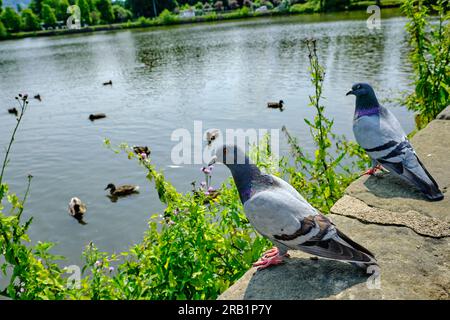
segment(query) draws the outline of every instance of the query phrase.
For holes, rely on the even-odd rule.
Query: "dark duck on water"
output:
[[[268,102],[267,105],[268,108],[276,109],[280,109],[278,110],[282,111],[284,110],[284,104],[283,100],[278,101],[280,102]]]

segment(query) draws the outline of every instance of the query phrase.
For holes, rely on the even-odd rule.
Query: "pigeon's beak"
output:
[[[350,90],[350,91],[346,93],[346,96],[353,94],[354,94],[353,90]]]
[[[215,164],[217,161],[217,156],[213,156],[211,160],[209,161],[208,166]]]
[[[103,190],[108,190],[110,188],[107,187]]]

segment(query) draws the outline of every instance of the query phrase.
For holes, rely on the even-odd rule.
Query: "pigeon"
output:
[[[372,160],[372,168],[367,171],[366,174],[373,175],[377,170],[383,167],[401,178],[416,186],[429,200],[434,201],[442,200],[444,197],[435,180],[427,170],[418,157],[400,124],[394,115],[390,111],[379,104],[374,91],[370,85],[365,83],[356,83],[346,95],[356,95],[356,100],[355,113],[353,123],[353,130],[355,138],[361,147],[365,150]]]
[[[252,164],[243,151],[235,145],[225,145],[218,148],[209,164],[218,163],[223,163],[230,169],[248,220],[259,233],[274,243],[275,247],[263,254],[262,258],[253,265],[259,269],[283,263],[289,249],[300,250],[313,255],[329,259],[353,263],[363,268],[377,264],[375,257],[370,251],[355,242],[343,233],[326,217],[308,203],[299,193],[296,189],[282,179],[272,175],[262,173],[256,165]]]

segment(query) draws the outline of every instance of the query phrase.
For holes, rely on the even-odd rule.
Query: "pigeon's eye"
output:
[[[356,88],[356,89],[360,89],[361,87],[361,85],[358,85]]]
[[[223,154],[226,155],[227,151],[227,149],[225,148],[223,148]]]

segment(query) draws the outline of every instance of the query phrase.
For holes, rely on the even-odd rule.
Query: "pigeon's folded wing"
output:
[[[309,203],[301,200],[291,193],[290,189],[276,187],[259,192],[244,203],[244,210],[250,222],[259,233],[276,243],[295,250],[299,250],[326,258],[353,262],[372,263],[376,262],[372,253],[360,245],[354,242],[337,229],[328,218],[317,212]]]
[[[289,191],[279,188],[275,188],[259,192],[245,202],[244,207],[245,212],[250,222],[258,232],[270,239],[277,242],[281,242],[288,247],[298,250],[299,245],[312,239],[333,224],[327,219],[320,223],[316,221],[315,217],[319,215],[315,209],[308,203],[296,197]]]

